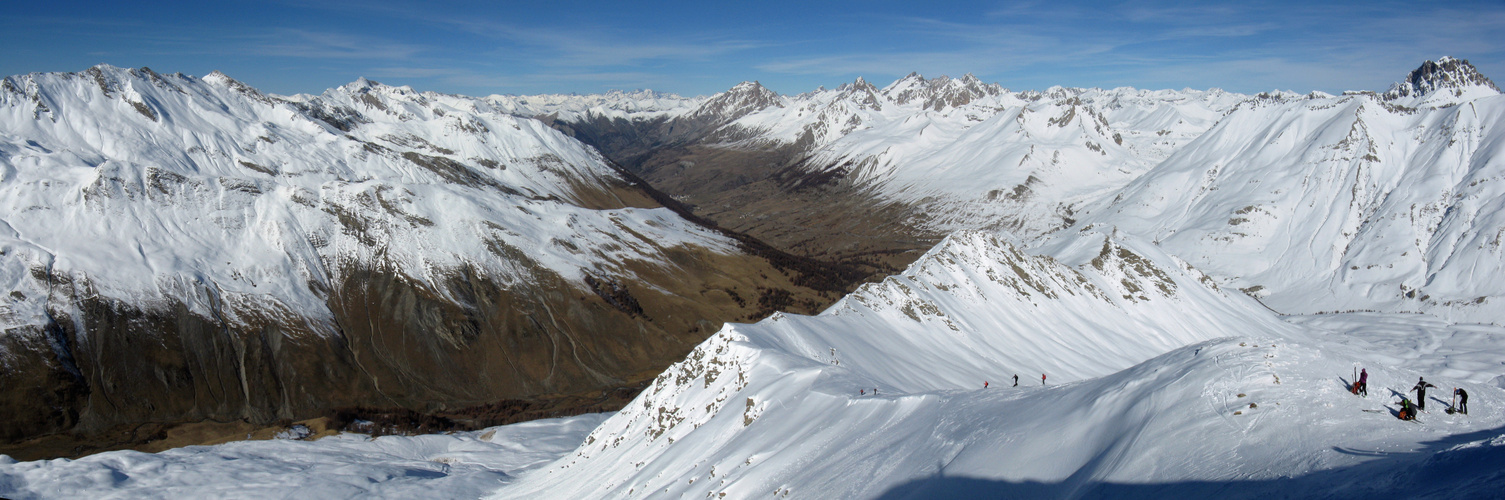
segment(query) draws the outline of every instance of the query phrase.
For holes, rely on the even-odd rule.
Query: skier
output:
[[[1416,409],[1410,400],[1403,396],[1400,404],[1401,408],[1397,415],[1398,418],[1402,420],[1414,420],[1416,417]]]
[[[1458,409],[1458,413],[1466,414],[1468,413],[1467,408],[1468,394],[1463,388],[1455,388],[1454,395],[1460,397],[1460,400],[1457,407]]]
[[[988,381],[985,381],[984,386],[985,390],[987,388],[989,384]]]
[[[1046,375],[1042,373],[1042,385],[1043,387],[1046,383]]]
[[[1018,383],[1018,375],[1016,374],[1014,375],[1013,376],[1013,386],[1016,387],[1017,387]]]
[[[860,389],[860,395],[865,395],[865,389]]]
[[[1354,394],[1367,397],[1367,369],[1361,369],[1359,378],[1354,387]]]
[[[1411,391],[1417,392],[1418,398],[1416,406],[1418,410],[1425,411],[1425,396],[1426,388],[1431,387],[1435,388],[1436,386],[1425,381],[1423,377],[1419,377],[1419,382],[1415,385]]]

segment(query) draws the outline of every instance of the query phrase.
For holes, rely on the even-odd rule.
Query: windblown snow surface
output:
[[[19,463],[0,455],[0,495],[15,500],[38,498],[320,498],[474,498],[486,494],[523,471],[546,464],[573,449],[608,414],[591,414],[575,417],[534,421],[469,432],[412,436],[386,436],[374,438],[359,434],[345,434],[309,442],[282,439],[236,442],[212,446],[191,446],[152,454],[129,451],[102,453],[75,460],[61,459]]]

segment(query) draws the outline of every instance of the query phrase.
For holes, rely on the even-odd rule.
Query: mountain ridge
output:
[[[513,116],[480,99],[395,88],[364,79],[317,95],[269,96],[218,72],[201,78],[100,66],[78,73],[40,73],[5,78],[0,86],[0,232],[4,277],[16,293],[4,298],[0,352],[5,386],[35,388],[4,393],[0,409],[14,419],[1,438],[11,443],[40,436],[76,436],[85,451],[99,443],[137,442],[132,427],[215,419],[265,423],[355,406],[449,411],[504,400],[551,401],[586,392],[582,406],[602,404],[689,349],[724,320],[756,318],[778,308],[814,309],[857,279],[837,267],[788,255],[741,234],[699,224],[658,203],[652,187],[622,175],[606,158],[533,119]]]

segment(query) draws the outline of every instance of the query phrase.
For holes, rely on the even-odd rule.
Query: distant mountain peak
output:
[[[1383,96],[1391,100],[1402,98],[1426,96],[1440,90],[1452,90],[1455,96],[1462,96],[1464,90],[1472,88],[1484,88],[1499,94],[1500,90],[1496,84],[1482,74],[1467,60],[1444,56],[1435,61],[1426,61],[1407,75],[1406,79],[1393,85]]]
[[[917,73],[913,72],[884,88],[881,92],[894,102],[901,105],[916,101],[922,102],[924,108],[939,110],[949,107],[959,107],[984,96],[1001,94],[1002,90],[999,86],[985,83],[970,73],[956,79],[944,75],[928,80]]]
[[[866,92],[871,94],[875,94],[879,92],[878,88],[865,80],[865,78],[858,76],[852,83],[841,85],[837,90],[844,93]]]
[[[705,116],[715,116],[726,121],[731,121],[746,115],[771,107],[783,107],[779,94],[766,88],[756,81],[744,81],[734,86],[727,91],[716,95],[704,102],[692,115]]]
[[[354,81],[341,87],[341,89],[350,92],[357,92],[363,90],[373,89],[383,87],[384,85],[378,82],[369,79],[365,77],[361,77]]]

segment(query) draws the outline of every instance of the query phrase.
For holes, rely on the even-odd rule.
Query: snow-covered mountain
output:
[[[970,79],[906,77],[882,90],[862,80],[835,89],[782,97],[752,82],[716,96],[688,99],[645,93],[518,100],[499,112],[540,116],[538,122],[636,159],[628,168],[647,178],[700,185],[704,191],[668,191],[708,210],[754,194],[768,200],[719,209],[770,230],[811,220],[847,223],[804,227],[810,244],[839,245],[871,237],[841,218],[857,213],[892,230],[948,234],[898,275],[863,286],[818,315],[778,314],[753,324],[728,324],[651,382],[644,391],[550,464],[516,465],[406,440],[248,445],[196,449],[157,460],[128,455],[53,464],[0,462],[0,493],[33,494],[36,480],[87,472],[69,492],[88,494],[139,482],[190,493],[218,491],[213,477],[184,477],[162,463],[195,463],[233,476],[267,461],[222,459],[255,453],[349,461],[320,482],[294,470],[298,484],[338,497],[413,491],[414,477],[432,477],[433,494],[474,494],[482,481],[498,481],[497,498],[918,498],[987,496],[1064,498],[1271,497],[1367,498],[1402,491],[1420,497],[1494,497],[1505,487],[1505,328],[1498,308],[1505,206],[1501,199],[1499,90],[1464,60],[1428,62],[1388,92],[1231,94],[1223,92],[1072,89],[1014,93]],[[327,96],[287,98],[284,104],[337,129],[361,101]],[[1417,422],[1394,419],[1395,401],[1423,375],[1436,386]],[[1444,413],[1453,387],[1470,392],[1470,415]],[[1359,366],[1369,370],[1370,395],[1359,399],[1347,387]],[[381,479],[360,466],[373,455],[405,465],[384,464]],[[431,440],[448,446],[477,446],[464,436]],[[406,465],[416,457],[447,466]]]
[[[811,308],[839,286],[819,275],[821,268],[689,220],[656,200],[667,199],[612,167],[598,153],[530,118],[521,118],[485,99],[420,92],[363,80],[317,95],[269,96],[217,72],[201,78],[98,65],[84,72],[20,75],[0,80],[0,278],[12,289],[0,305],[0,384],[8,388],[0,399],[7,440],[59,431],[106,432],[115,426],[212,418],[269,421],[342,406],[400,406],[435,409],[628,386],[677,358],[728,319],[745,319],[778,307]]]
[[[1035,497],[1159,497],[1192,494],[1252,498],[1298,491],[1318,497],[1365,497],[1397,489],[1428,496],[1493,496],[1505,482],[1496,465],[1505,457],[1499,401],[1505,399],[1499,300],[1502,217],[1499,91],[1464,61],[1446,59],[1425,65],[1387,93],[1235,95],[1187,128],[1181,144],[1157,150],[1112,142],[1094,162],[1120,170],[1116,178],[1076,156],[1051,172],[1091,190],[1073,199],[1067,190],[1047,191],[1035,203],[1055,201],[1073,209],[1062,225],[1043,224],[1038,206],[1001,217],[976,208],[975,194],[998,176],[965,169],[967,159],[1020,176],[1004,159],[1008,135],[912,147],[931,129],[921,125],[896,134],[869,120],[812,149],[816,166],[859,157],[840,177],[941,207],[950,199],[963,208],[928,223],[944,227],[1015,227],[1026,236],[1017,243],[985,233],[954,233],[899,277],[864,287],[817,317],[777,316],[754,325],[730,325],[656,380],[640,397],[593,432],[576,452],[498,492],[501,498],[524,498],[546,492],[588,497],[727,496],[906,498],[1010,494]],[[1117,123],[1135,123],[1143,141],[1149,120],[1143,108],[1050,104],[1055,119],[1027,126],[1034,101],[1018,106],[1013,127],[984,120],[955,134],[959,138],[995,127],[1069,151]],[[1435,391],[1420,425],[1393,419],[1394,402],[1419,376],[1472,393],[1472,416],[1442,415]],[[995,389],[1000,378],[1041,372],[1065,386]],[[1348,369],[1367,366],[1375,389],[1368,400],[1347,395]],[[872,148],[843,157],[870,130]],[[754,147],[767,132],[726,147]],[[861,110],[877,117],[882,101]],[[763,115],[789,113],[787,104]]]
[[[579,105],[547,108],[554,117],[576,128],[588,128],[603,117],[611,117],[620,129],[622,120],[680,132],[653,139],[733,150],[792,149],[790,165],[772,165],[764,175],[777,175],[788,190],[842,182],[873,189],[883,202],[906,204],[931,221],[924,227],[939,234],[984,223],[1005,226],[1030,236],[1056,229],[1081,205],[1128,182],[1210,127],[1223,114],[1248,96],[1220,91],[1052,88],[1045,91],[1012,92],[974,77],[927,79],[912,73],[880,89],[862,79],[833,89],[782,97],[753,82],[746,82],[718,95],[669,103],[644,100],[599,110]],[[624,108],[640,109],[639,113],[621,113]],[[608,155],[620,149],[605,145]],[[648,174],[649,181],[668,180]],[[676,170],[676,177],[695,174]]]
[[[714,96],[670,102],[643,99],[595,110],[583,104],[610,96],[537,110],[555,127],[602,150],[604,154],[720,225],[750,234],[808,256],[870,264],[876,269],[897,272],[946,234],[961,229],[1004,228],[1029,239],[1072,224],[1083,207],[1127,184],[1205,131],[1246,96],[1221,91],[1052,88],[1042,91],[1013,92],[970,76],[927,78],[914,73],[880,88],[864,80],[792,96],[781,96],[751,81]]]
[[[646,119],[654,116],[683,114],[703,101],[703,97],[686,98],[673,94],[643,89],[631,91],[612,91],[602,94],[551,94],[520,96],[516,95],[490,95],[483,100],[502,111],[521,116],[540,116],[553,115],[568,120],[576,120],[586,116],[603,116],[615,118],[627,118]]]
[[[1436,61],[1427,61],[1409,74],[1405,80],[1398,82],[1383,94],[1383,99],[1412,107],[1441,106],[1458,103],[1476,98],[1498,95],[1501,91],[1492,81],[1483,75],[1467,61],[1443,56]]]
[[[1266,304],[1285,313],[1306,313],[1358,310],[1428,312],[1459,321],[1505,323],[1499,304],[1505,299],[1505,285],[1487,277],[1505,274],[1505,125],[1505,98],[1466,61],[1444,58],[1437,63],[1428,62],[1385,94],[1357,92],[1339,96],[1269,96],[1243,101],[1211,129],[1081,217],[1080,227],[1110,226],[1154,240],[1167,251],[1264,298]]]
[[[637,399],[587,433],[570,421],[460,435],[245,442],[146,455],[122,450],[71,461],[15,463],[0,457],[0,493],[22,498],[123,493],[152,496],[265,494],[257,483],[276,476],[276,487],[333,498],[476,495],[490,484],[495,498],[745,498],[922,498],[993,496],[1043,498],[1163,498],[1172,496],[1365,498],[1400,490],[1421,498],[1491,497],[1505,481],[1498,465],[1505,457],[1505,366],[1484,362],[1505,355],[1497,339],[1505,328],[1436,325],[1414,317],[1345,314],[1282,319],[1237,291],[1217,287],[1196,270],[1147,241],[1119,233],[1090,230],[1038,253],[1023,250],[1014,238],[983,232],[955,233],[900,276],[866,286],[818,316],[777,315],[753,325],[730,324],[660,376]],[[1393,400],[1422,373],[1441,388],[1464,387],[1472,394],[1469,416],[1444,414],[1436,391],[1418,423],[1395,420]],[[1355,365],[1369,368],[1371,396],[1358,399],[1345,389]],[[559,446],[573,436],[579,447]]]
[[[652,116],[657,124],[673,124],[678,116],[700,116],[708,128],[698,133],[692,147],[666,150],[637,163],[644,178],[696,206],[723,225],[753,232],[813,255],[903,250],[957,230],[1002,227],[1030,242],[1069,227],[1114,226],[1165,245],[1170,253],[1193,261],[1224,282],[1268,296],[1267,305],[1286,312],[1369,310],[1437,312],[1472,321],[1505,322],[1492,305],[1502,295],[1497,283],[1473,276],[1501,272],[1505,226],[1501,213],[1500,91],[1465,60],[1446,57],[1423,64],[1385,92],[1233,94],[1221,91],[1052,88],[1014,93],[969,77],[926,79],[913,73],[880,90],[864,81],[794,96],[770,96],[751,83]],[[814,234],[807,228],[832,226],[849,219],[889,230],[856,233]],[[708,122],[702,117],[722,108],[738,110]],[[712,102],[746,102],[745,107],[705,106]]]
[[[1022,251],[1017,242],[984,233],[955,233],[902,275],[863,288],[816,317],[779,315],[752,325],[729,325],[656,380],[639,398],[594,430],[575,451],[499,490],[497,498],[529,498],[541,495],[599,498],[719,497],[862,498],[927,498],[940,496],[1151,497],[1217,494],[1249,499],[1301,490],[1312,496],[1360,497],[1397,487],[1418,493],[1492,494],[1505,480],[1496,466],[1505,455],[1504,366],[1456,364],[1430,380],[1445,388],[1464,387],[1473,395],[1471,417],[1441,413],[1446,400],[1431,401],[1420,426],[1391,417],[1389,388],[1405,390],[1418,374],[1434,375],[1446,359],[1415,352],[1422,343],[1501,354],[1501,346],[1474,334],[1444,335],[1380,347],[1356,336],[1286,322],[1237,291],[1217,287],[1197,271],[1145,240],[1091,230],[1038,255]],[[1373,393],[1367,400],[1347,394],[1349,368],[1368,366]],[[1414,360],[1406,367],[1389,365],[1395,355]]]

